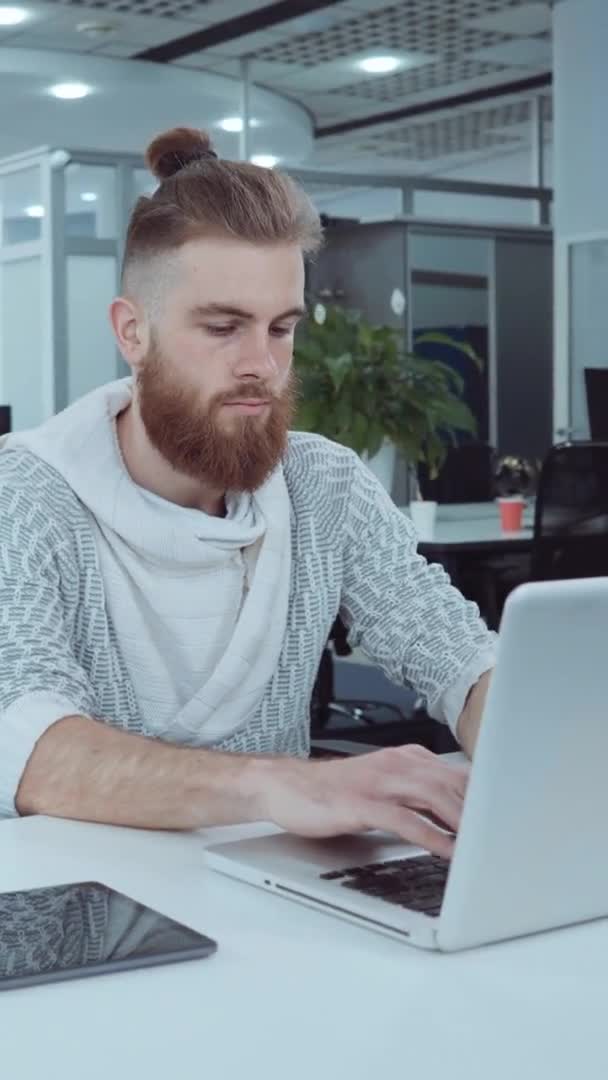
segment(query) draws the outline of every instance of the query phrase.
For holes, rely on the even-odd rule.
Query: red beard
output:
[[[260,487],[280,462],[286,450],[288,430],[293,419],[297,397],[297,378],[292,370],[286,387],[280,395],[273,395],[264,384],[247,380],[230,392],[215,395],[205,407],[198,403],[196,394],[191,388],[177,384],[169,362],[161,355],[157,347],[153,345],[137,378],[137,384],[140,414],[150,442],[173,468],[184,475],[204,481],[220,491],[254,491]],[[219,422],[222,406],[228,401],[257,400],[270,401],[267,413],[257,416],[233,416],[230,428],[226,428]]]

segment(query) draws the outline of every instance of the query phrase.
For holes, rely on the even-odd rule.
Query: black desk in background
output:
[[[465,596],[478,604],[485,619],[492,629],[498,629],[504,600],[513,585],[528,578],[533,544],[532,511],[529,507],[524,518],[524,528],[518,533],[504,533],[501,529],[498,510],[494,503],[481,504],[463,504],[449,508],[439,507],[433,538],[419,541],[418,550],[429,562],[440,563],[449,575],[453,583]]]

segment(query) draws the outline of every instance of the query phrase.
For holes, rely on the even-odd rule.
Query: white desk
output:
[[[383,1076],[429,1080],[607,1080],[608,1042],[605,1035],[606,989],[608,982],[608,920],[452,956],[424,953],[205,870],[200,853],[210,836],[148,833],[37,818],[0,823],[0,889],[7,889],[98,878],[217,938],[220,950],[212,959],[0,994],[1,1076],[15,1080],[237,1080],[361,1080]]]
[[[435,553],[446,548],[448,554],[458,548],[463,550],[484,549],[500,550],[529,549],[533,538],[533,506],[527,506],[524,512],[523,529],[512,532],[505,532],[501,529],[498,507],[493,503],[475,503],[469,504],[439,505],[433,536],[419,541],[422,554]],[[408,508],[403,508],[403,513],[408,513]]]

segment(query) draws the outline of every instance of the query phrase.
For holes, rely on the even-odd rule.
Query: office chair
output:
[[[432,499],[442,504],[486,502],[494,497],[493,478],[495,450],[488,444],[477,441],[449,447],[443,467],[437,478],[430,481],[428,474],[421,477],[421,489],[425,498]]]
[[[395,704],[383,701],[336,698],[335,690],[333,653],[344,656],[352,652],[347,641],[347,630],[339,617],[335,621],[322,657],[311,700],[311,754],[316,757],[345,752],[349,754],[386,746],[395,746],[416,743],[438,753],[454,750],[458,746],[447,728],[430,718],[423,708],[413,707],[412,714],[408,715]]]
[[[405,722],[406,716],[396,705],[380,701],[372,701],[356,699],[336,699],[335,692],[333,652],[339,656],[346,656],[352,653],[347,637],[348,631],[338,615],[334,623],[326,646],[323,652],[311,702],[311,732],[316,738],[330,727],[332,719],[339,719],[341,733],[344,727],[359,729],[363,727],[371,727],[382,721]],[[333,728],[333,734],[339,729]]]
[[[590,442],[559,444],[550,450],[542,466],[536,503],[531,575],[534,580],[544,580],[604,576],[608,575],[608,442]]]

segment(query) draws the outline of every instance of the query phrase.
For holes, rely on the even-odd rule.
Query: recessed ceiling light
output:
[[[91,93],[91,87],[85,84],[77,82],[67,82],[54,85],[49,89],[49,93],[55,97],[62,100],[77,100],[85,97]]]
[[[83,192],[80,196],[81,200],[85,202],[90,203],[97,201],[98,195],[94,192]]]
[[[232,133],[240,133],[243,128],[242,118],[239,116],[231,116],[220,120],[218,126],[223,130]],[[254,118],[250,118],[249,123],[249,127],[256,128],[260,126],[260,121]]]
[[[397,57],[388,55],[378,55],[365,58],[360,61],[358,66],[367,73],[372,74],[387,74],[396,71],[402,64],[401,60]]]
[[[25,215],[30,218],[43,218],[45,213],[43,205],[31,205],[25,208]]]
[[[279,158],[270,154],[256,154],[250,157],[251,163],[260,167],[270,169],[277,165]]]
[[[18,7],[0,6],[0,27],[10,27],[18,25],[28,19],[29,13],[23,9]]]

